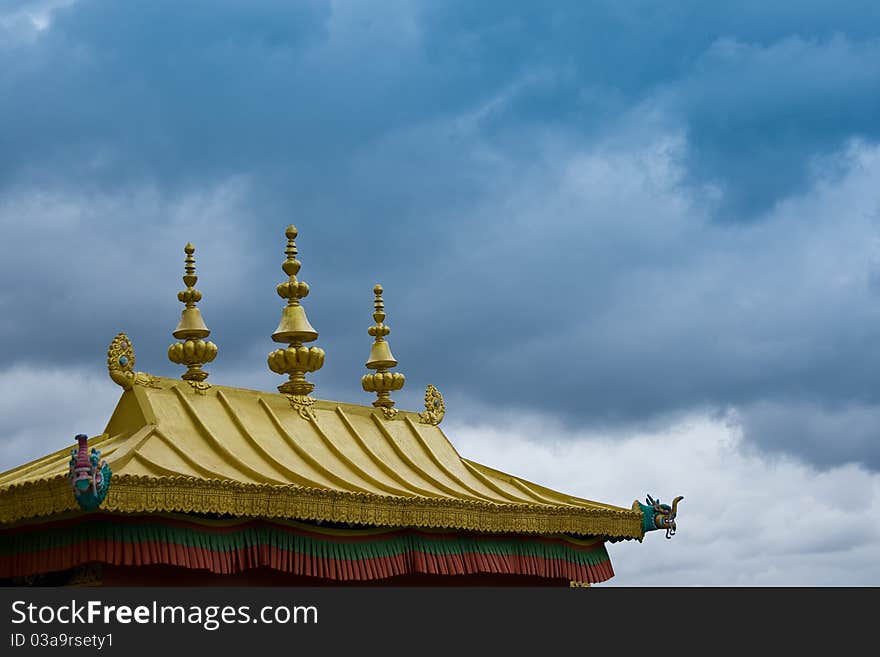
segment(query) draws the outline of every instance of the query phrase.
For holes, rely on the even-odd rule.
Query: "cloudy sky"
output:
[[[105,353],[112,336],[124,329],[134,341],[140,370],[178,377],[165,355],[178,317],[184,243],[196,244],[204,316],[221,351],[210,368],[215,383],[271,390],[281,381],[264,363],[282,305],[273,288],[281,281],[285,225],[296,223],[303,279],[313,288],[305,307],[328,358],[314,376],[317,397],[368,403],[359,383],[367,353],[373,284],[384,284],[393,350],[408,381],[398,404],[417,411],[428,382],[447,397],[446,432],[462,455],[574,494],[628,507],[635,497],[683,495],[677,537],[611,545],[617,585],[880,585],[880,205],[880,10],[874,0],[712,3],[698,2],[381,2],[5,0],[0,11],[0,469],[7,469],[71,442],[74,433],[100,434],[120,391],[106,376]]]

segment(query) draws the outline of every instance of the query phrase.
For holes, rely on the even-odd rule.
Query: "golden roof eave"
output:
[[[549,534],[564,533],[641,539],[641,514],[626,510],[571,508],[521,504],[494,504],[475,501],[420,497],[407,498],[287,486],[267,486],[230,481],[204,480],[188,477],[154,478],[128,475],[114,479],[108,496],[102,506],[103,511],[130,513],[178,512],[252,517],[298,519],[374,526],[440,528],[488,532]],[[0,489],[0,520],[3,524],[77,510],[66,477],[56,477],[51,480],[33,481]]]
[[[437,426],[420,422],[418,414],[402,411],[391,420],[372,407],[316,400],[309,415],[299,414],[285,395],[217,386],[199,391],[178,380],[154,377],[150,386],[134,385],[123,393],[104,434],[89,441],[89,446],[98,448],[113,470],[112,483],[101,510],[129,513],[156,512],[212,513],[246,517],[291,518],[369,525],[419,527],[519,533],[567,533],[642,539],[640,512],[569,496],[462,458]],[[0,475],[0,524],[65,512],[77,508],[67,478],[69,447]]]

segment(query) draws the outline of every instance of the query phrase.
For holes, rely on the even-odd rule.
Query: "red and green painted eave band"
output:
[[[258,520],[244,521],[213,521],[151,516],[118,516],[93,514],[59,521],[26,525],[0,530],[0,579],[65,570],[91,562],[125,566],[170,565],[222,574],[241,573],[251,569],[266,567],[290,574],[344,581],[364,581],[411,574],[487,574],[524,575],[596,583],[612,578],[613,572],[603,539],[581,540],[560,536],[499,535],[405,529],[336,530],[293,523],[284,524]]]

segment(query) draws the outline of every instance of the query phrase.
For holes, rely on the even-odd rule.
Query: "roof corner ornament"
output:
[[[168,358],[175,364],[185,365],[188,369],[181,377],[193,387],[195,392],[203,394],[212,386],[204,381],[210,374],[202,369],[203,365],[213,361],[218,351],[217,345],[203,339],[210,335],[210,331],[203,320],[199,309],[196,304],[202,297],[202,293],[194,287],[197,281],[194,253],[195,247],[188,242],[183,249],[186,255],[183,281],[186,286],[186,290],[178,292],[178,300],[185,304],[180,320],[172,335],[181,341],[171,345],[168,350]]]
[[[69,465],[69,479],[77,502],[81,509],[88,511],[95,511],[104,500],[108,492],[112,475],[111,469],[105,460],[101,459],[99,451],[93,447],[89,453],[87,442],[88,438],[85,434],[75,436],[79,446],[71,450],[71,459]]]
[[[288,276],[288,280],[278,285],[276,289],[279,296],[287,301],[279,324],[272,336],[273,342],[286,343],[287,347],[274,350],[268,356],[268,366],[274,373],[290,375],[288,381],[278,386],[278,390],[287,396],[291,404],[305,420],[316,421],[314,406],[315,400],[308,395],[314,390],[314,384],[305,379],[305,373],[318,371],[323,366],[325,354],[324,350],[318,347],[306,347],[303,343],[316,340],[319,334],[310,324],[300,301],[309,294],[309,287],[307,283],[297,280],[296,275],[301,270],[301,263],[296,259],[297,251],[295,240],[298,230],[290,224],[285,231],[287,237],[286,258],[282,265],[282,269]]]
[[[445,414],[445,404],[442,395],[434,385],[430,384],[426,387],[425,400],[425,411],[419,414],[420,422],[432,425],[439,425],[443,419]]]
[[[120,332],[113,340],[108,349],[107,367],[110,378],[125,390],[130,390],[134,384],[155,388],[160,387],[157,378],[149,374],[134,371],[135,361],[135,356],[132,343],[124,332]]]
[[[646,498],[647,505],[642,504],[637,500],[633,501],[632,510],[642,512],[642,528],[644,533],[645,532],[661,529],[666,529],[666,538],[669,539],[676,534],[676,524],[675,520],[677,513],[677,507],[680,501],[684,499],[684,496],[679,496],[674,499],[671,506],[666,504],[661,504],[660,499],[654,499],[648,494]]]
[[[373,402],[373,406],[381,410],[385,418],[389,420],[394,419],[398,413],[398,409],[394,408],[395,403],[390,397],[390,392],[401,390],[405,382],[405,375],[399,372],[390,372],[398,363],[391,352],[389,344],[385,338],[390,334],[390,327],[383,323],[386,316],[384,309],[383,288],[379,283],[372,289],[375,295],[373,319],[376,323],[368,328],[368,334],[375,338],[366,367],[376,372],[362,376],[362,386],[365,392],[373,392],[377,393],[377,399]]]

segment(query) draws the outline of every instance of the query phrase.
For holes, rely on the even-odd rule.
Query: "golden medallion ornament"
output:
[[[285,251],[286,259],[282,265],[282,269],[288,276],[288,280],[278,285],[276,289],[279,296],[287,301],[279,324],[272,336],[273,341],[288,344],[285,348],[276,349],[268,355],[268,366],[275,373],[289,375],[288,381],[278,386],[278,390],[287,396],[291,404],[303,418],[315,421],[316,417],[313,409],[314,399],[309,396],[315,385],[305,379],[305,374],[319,370],[323,366],[325,351],[318,347],[308,347],[303,344],[317,339],[318,333],[309,322],[301,302],[309,293],[309,287],[307,283],[297,280],[296,275],[301,270],[301,263],[296,259],[297,251],[295,240],[298,230],[291,224],[286,230],[287,244]]]
[[[129,390],[134,385],[140,385],[155,388],[159,387],[157,378],[145,373],[134,371],[135,361],[135,355],[132,343],[124,332],[120,332],[112,341],[108,349],[107,365],[110,378],[124,389]]]
[[[439,425],[443,419],[445,414],[445,404],[442,395],[435,386],[428,384],[425,395],[425,412],[419,414],[419,418],[422,423],[433,425]]]
[[[183,279],[186,289],[178,293],[178,300],[185,304],[180,320],[172,335],[181,341],[171,345],[168,350],[168,357],[172,362],[186,366],[187,370],[182,376],[198,394],[203,394],[212,386],[204,381],[210,375],[202,369],[203,365],[213,361],[219,350],[214,343],[203,339],[210,335],[210,331],[204,322],[197,304],[202,298],[201,292],[194,287],[198,279],[195,273],[194,245],[187,243],[184,248],[185,256],[185,272]]]
[[[373,318],[376,323],[368,329],[368,334],[374,337],[374,341],[366,367],[376,372],[362,376],[362,387],[367,392],[375,392],[378,398],[373,402],[373,406],[381,410],[386,419],[395,419],[399,410],[394,408],[395,403],[390,397],[390,392],[401,390],[405,382],[405,374],[388,371],[399,363],[392,355],[389,344],[386,338],[390,333],[390,328],[383,323],[386,316],[384,309],[383,292],[382,286],[377,284],[373,290],[375,296]]]

